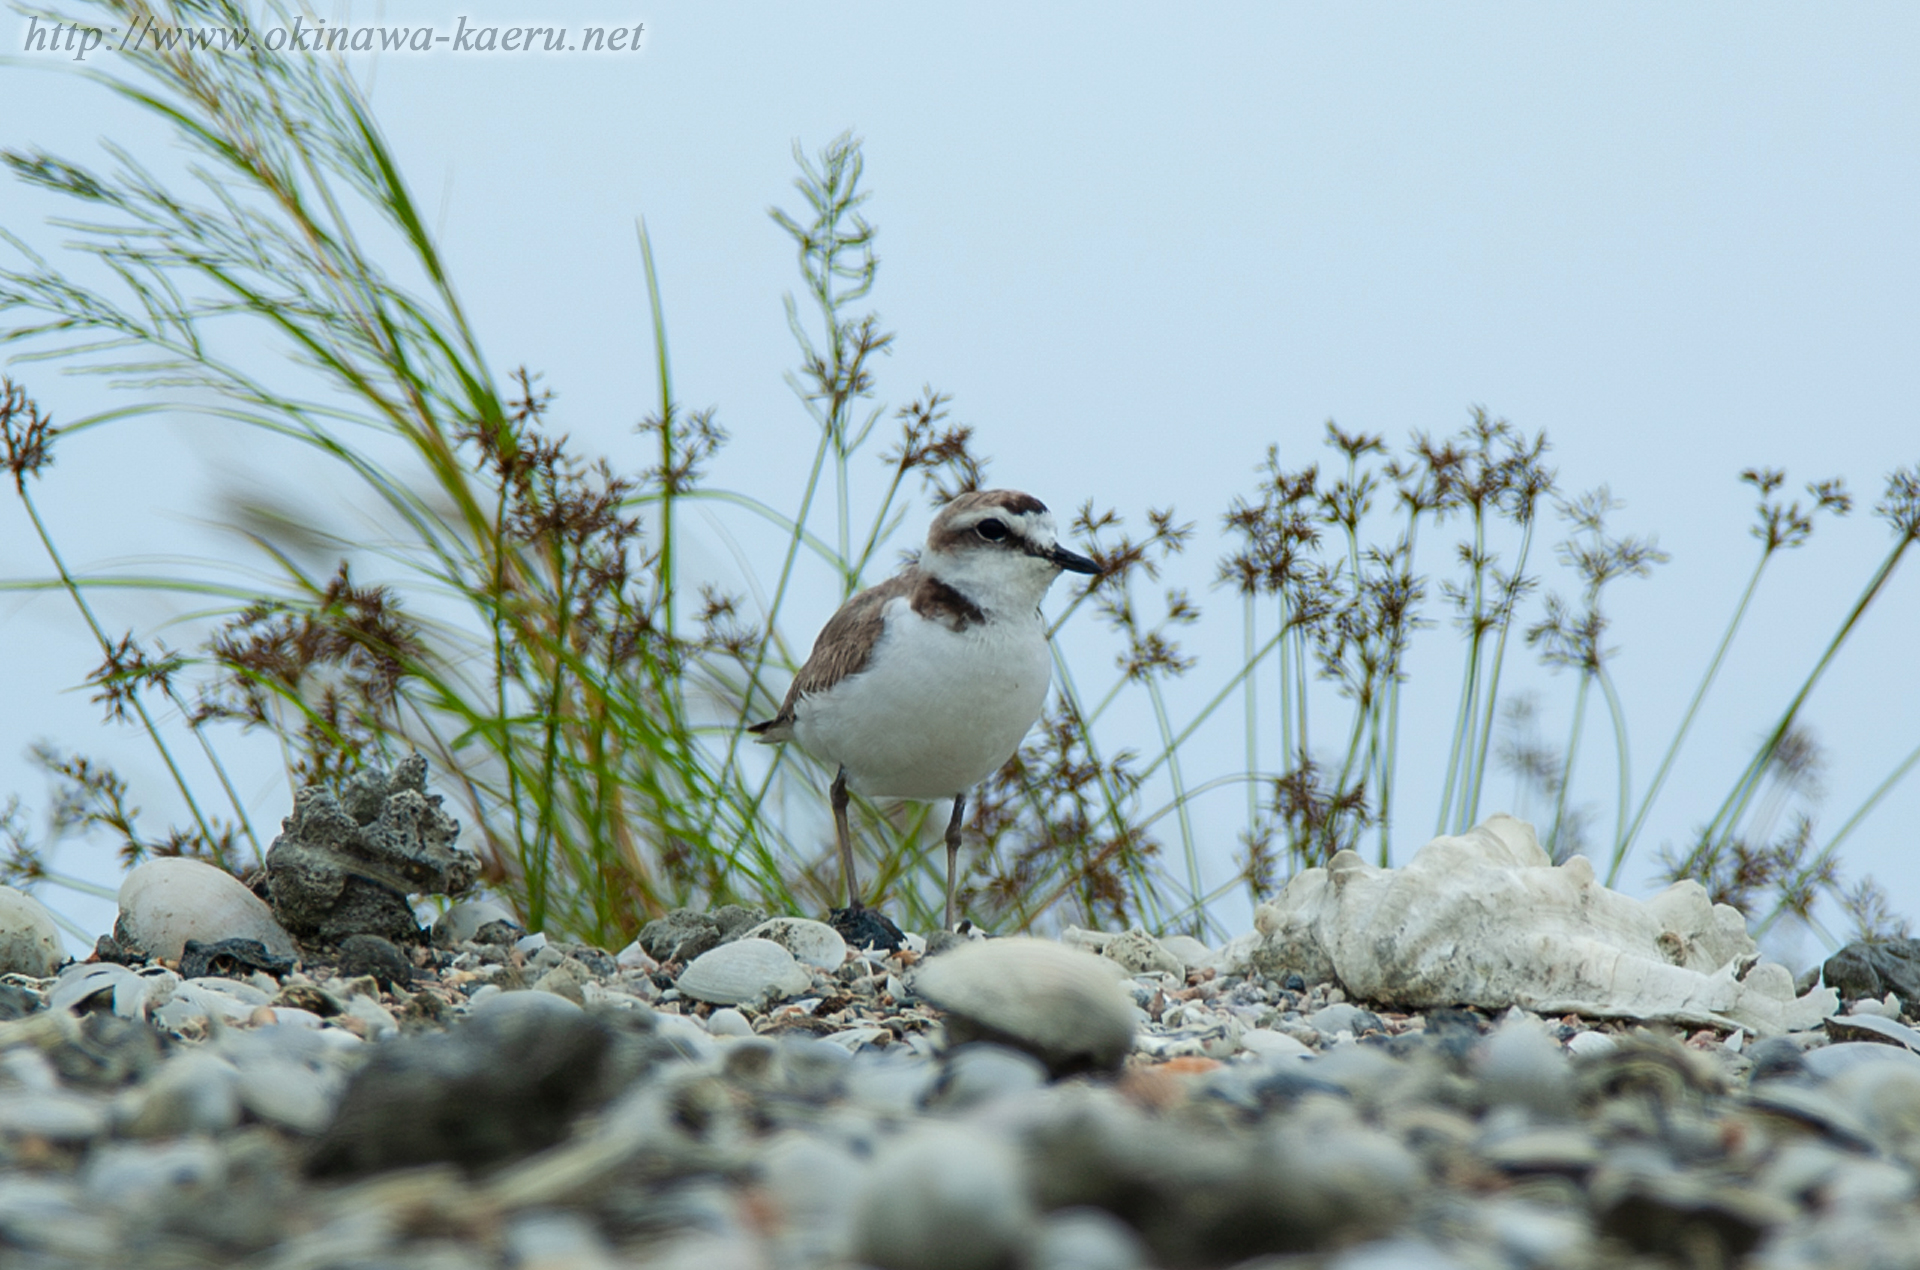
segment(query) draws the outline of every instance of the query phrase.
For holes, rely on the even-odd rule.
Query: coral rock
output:
[[[391,778],[377,769],[352,778],[338,797],[324,787],[308,786],[296,794],[294,810],[268,853],[267,870],[275,917],[299,938],[332,943],[360,933],[402,942],[422,940],[408,896],[428,893],[457,894],[470,888],[479,874],[479,860],[455,844],[460,825],[441,809],[441,797],[426,794],[426,759],[416,754],[403,761]]]

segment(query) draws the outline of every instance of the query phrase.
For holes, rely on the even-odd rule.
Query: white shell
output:
[[[1292,879],[1279,897],[1255,911],[1260,940],[1232,948],[1247,966],[1271,975],[1297,969],[1309,979],[1335,978],[1357,998],[1414,1007],[1465,1003],[1493,1010],[1518,1004],[1545,1015],[1566,1013],[1748,1029],[1763,1035],[1809,1027],[1838,1007],[1834,991],[1820,988],[1796,999],[1789,970],[1761,960],[1737,910],[1712,903],[1697,882],[1679,882],[1644,903],[1601,886],[1585,856],[1554,867],[1526,822],[1497,814],[1462,836],[1435,838],[1402,869],[1380,870],[1348,850]]]
[[[454,903],[433,923],[432,933],[435,944],[442,947],[454,947],[475,937],[481,927],[496,922],[504,922],[523,930],[518,919],[502,904],[494,900],[482,898]]]
[[[1090,953],[1045,940],[1023,936],[973,942],[928,959],[912,978],[912,990],[965,1023],[1035,1053],[1057,1073],[1082,1068],[1116,1069],[1133,1043],[1134,1007],[1112,963]]]
[[[1290,1035],[1266,1028],[1249,1028],[1236,1039],[1241,1049],[1262,1058],[1292,1058],[1301,1059],[1313,1057],[1315,1051]]]
[[[1063,944],[1103,956],[1121,967],[1130,975],[1151,972],[1169,974],[1181,979],[1185,977],[1186,965],[1162,943],[1138,928],[1119,934],[1100,932],[1069,926],[1060,938]]]
[[[146,861],[128,874],[119,891],[120,926],[137,945],[156,958],[177,961],[188,938],[209,943],[228,938],[256,939],[277,957],[297,956],[291,937],[276,922],[269,907],[236,878],[204,862],[178,857],[166,857]]]
[[[790,997],[811,987],[812,978],[787,949],[767,939],[745,938],[715,947],[691,962],[680,975],[675,986],[688,997],[718,1005],[736,1005]]]
[[[820,922],[794,917],[776,917],[760,924],[745,932],[741,938],[769,940],[784,947],[800,962],[831,971],[839,969],[845,961],[848,947],[843,937],[832,927]]]
[[[54,1009],[73,1010],[103,993],[112,993],[112,1011],[121,1017],[139,1019],[146,1015],[149,1003],[166,1001],[181,981],[177,975],[163,968],[151,967],[139,972],[114,963],[72,963],[64,970],[49,997],[49,1003]]]
[[[0,886],[0,974],[19,974],[34,978],[50,977],[66,958],[58,926],[52,915],[37,899],[12,887]]]

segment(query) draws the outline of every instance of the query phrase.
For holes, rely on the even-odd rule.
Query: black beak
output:
[[[1097,575],[1102,572],[1101,567],[1091,559],[1068,550],[1056,544],[1046,557],[1062,570],[1087,575]]]

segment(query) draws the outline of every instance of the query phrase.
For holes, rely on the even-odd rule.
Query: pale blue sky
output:
[[[1240,638],[1237,610],[1210,582],[1218,517],[1271,442],[1293,463],[1316,460],[1323,421],[1403,440],[1411,430],[1454,431],[1474,404],[1549,435],[1567,488],[1611,484],[1622,529],[1657,533],[1673,564],[1614,595],[1617,673],[1632,728],[1636,782],[1648,775],[1752,565],[1746,465],[1782,465],[1797,482],[1839,474],[1871,505],[1891,467],[1919,461],[1920,315],[1920,16],[1910,6],[1414,5],[1111,6],[645,5],[602,0],[565,6],[573,24],[646,22],[644,50],[617,56],[403,54],[361,68],[376,110],[442,243],[497,370],[528,363],[559,393],[557,424],[621,464],[642,463],[630,430],[654,393],[635,217],[645,215],[662,275],[678,391],[691,406],[714,405],[735,439],[714,474],[720,482],[786,503],[814,440],[781,375],[793,358],[779,297],[793,286],[792,252],[765,209],[793,205],[791,143],[816,147],[849,126],[864,136],[882,266],[873,301],[899,342],[881,368],[881,398],[903,404],[926,382],[952,393],[1002,484],[1028,488],[1062,510],[1091,497],[1131,513],[1170,503],[1203,528],[1183,579],[1210,608],[1193,695],[1223,674]],[[1640,889],[1656,843],[1706,816],[1883,554],[1890,536],[1864,509],[1777,566],[1637,858]],[[184,422],[62,450],[40,494],[70,552],[87,562],[203,545],[190,527],[212,471],[246,466]],[[1806,712],[1832,756],[1822,822],[1831,829],[1920,741],[1920,564],[1910,561]],[[154,779],[131,736],[100,737],[85,701],[61,692],[97,661],[57,603],[0,604],[0,641],[10,652],[0,724],[0,788],[41,796],[16,754],[36,735],[121,757],[139,781]],[[0,68],[0,142],[84,153],[105,136],[162,159],[154,129],[82,82],[18,63]],[[1454,686],[1455,644],[1436,632],[1417,662],[1403,749],[1406,855],[1425,837]],[[1920,782],[1908,782],[1853,838],[1846,860],[1881,877],[1903,912],[1920,916]],[[409,4],[408,22],[560,21],[552,6]],[[0,224],[46,248],[46,203],[0,185]],[[0,574],[43,572],[10,499],[0,510]],[[70,417],[99,400],[97,389],[26,369],[47,405]],[[1594,730],[1584,798],[1610,807],[1610,743]],[[1223,870],[1237,799],[1201,817]],[[1529,672],[1562,720],[1571,683]],[[8,15],[0,42],[15,50],[26,19]],[[264,780],[262,823],[283,814]],[[122,625],[157,615],[152,603],[125,609]],[[734,582],[716,544],[711,569]]]

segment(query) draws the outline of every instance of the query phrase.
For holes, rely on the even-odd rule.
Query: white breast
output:
[[[1043,626],[1036,611],[1029,619],[998,616],[958,632],[916,615],[905,598],[895,598],[885,609],[886,628],[863,671],[795,703],[794,738],[811,754],[830,766],[845,766],[851,789],[872,797],[943,799],[965,792],[1003,765],[1041,714],[1050,680],[1051,662]]]

